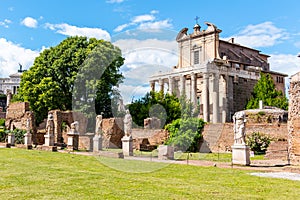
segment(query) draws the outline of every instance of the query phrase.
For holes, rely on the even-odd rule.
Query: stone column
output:
[[[122,145],[123,155],[126,156],[133,156],[133,139],[131,135],[127,136],[126,135],[121,139],[122,141]]]
[[[204,73],[203,76],[203,87],[202,94],[203,110],[203,114],[204,120],[205,122],[209,122],[210,121],[209,112],[209,75],[208,73]]]
[[[95,135],[93,138],[93,152],[98,152],[102,150],[102,136],[100,135]]]
[[[191,102],[195,107],[197,104],[197,83],[196,85],[197,79],[196,74],[192,72],[191,77]]]
[[[159,81],[160,91],[159,89],[160,92],[164,92],[164,83],[163,79],[160,78]]]
[[[185,95],[185,82],[186,80],[184,75],[180,75],[180,93],[181,97],[183,95]]]
[[[213,123],[218,123],[219,121],[219,113],[220,115],[219,110],[219,74],[215,73],[214,75],[213,73],[213,80],[212,78],[213,82]]]
[[[155,81],[150,81],[150,87],[152,92],[156,91],[155,90]]]
[[[171,96],[174,92],[174,81],[173,77],[169,76],[169,90],[168,91]]]

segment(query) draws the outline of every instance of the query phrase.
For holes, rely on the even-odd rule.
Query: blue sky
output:
[[[177,47],[175,40],[176,35],[182,28],[187,27],[190,31],[195,23],[194,17],[199,16],[199,24],[205,29],[205,21],[211,22],[223,31],[220,36],[224,39],[235,37],[235,41],[241,44],[258,49],[271,56],[269,60],[272,70],[281,72],[291,75],[300,71],[300,58],[296,58],[300,51],[300,1],[292,0],[281,1],[277,0],[253,0],[249,1],[233,0],[224,1],[218,0],[214,1],[192,0],[188,1],[154,0],[63,0],[42,1],[34,0],[0,0],[0,77],[6,77],[17,70],[20,62],[27,70],[32,64],[34,59],[43,49],[56,45],[68,36],[77,35],[84,35],[112,41],[122,49],[126,62],[122,69],[126,79],[120,90],[125,97],[126,101],[140,95],[149,90],[147,77],[156,71],[176,65],[177,59],[176,55]],[[153,30],[164,30],[159,34]]]

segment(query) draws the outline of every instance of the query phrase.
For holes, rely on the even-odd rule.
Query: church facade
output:
[[[268,55],[263,54],[258,50],[244,46],[235,43],[233,38],[228,41],[220,40],[219,35],[222,31],[213,24],[206,21],[207,29],[203,31],[197,22],[192,33],[188,34],[188,28],[183,28],[178,34],[176,40],[178,44],[179,52],[178,64],[169,72],[159,73],[150,77],[150,82],[151,90],[155,92],[157,85],[159,91],[168,92],[180,96],[185,95],[195,105],[200,105],[200,111],[199,116],[203,118],[206,122],[218,123],[222,123],[231,121],[233,114],[238,111],[243,110],[253,91],[254,86],[260,77],[260,73],[267,73],[271,75],[278,90],[281,90],[285,95],[285,80],[286,74],[271,71],[268,61]]]

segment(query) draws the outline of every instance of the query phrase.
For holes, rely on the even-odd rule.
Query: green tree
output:
[[[37,118],[37,123],[41,122],[47,115],[48,111],[53,109],[70,110],[74,107],[82,105],[80,112],[91,106],[80,104],[78,99],[85,100],[95,104],[104,101],[102,96],[95,100],[95,95],[99,89],[108,94],[105,98],[111,98],[110,94],[112,93],[113,87],[117,82],[121,81],[123,77],[119,72],[119,68],[123,63],[120,50],[109,42],[102,40],[98,40],[94,38],[88,39],[85,37],[69,37],[56,46],[45,50],[36,58],[32,67],[27,71],[23,73],[18,94],[14,96],[13,101],[28,101]],[[98,105],[97,113],[103,112]],[[84,98],[83,92],[88,96]],[[105,85],[100,83],[105,81]],[[106,54],[110,56],[105,57]],[[73,105],[72,103],[73,96]]]
[[[187,118],[178,119],[174,120],[171,124],[166,125],[165,129],[168,130],[169,134],[170,134],[169,139],[164,143],[166,144],[174,146],[176,149],[184,151],[196,152],[199,151],[200,141],[202,137],[202,131],[205,123],[202,119],[189,117]]]
[[[265,105],[269,106],[273,106],[286,110],[288,109],[288,100],[285,96],[281,91],[276,90],[275,85],[272,78],[270,74],[267,74],[261,73],[261,77],[258,81],[256,85],[254,86],[254,90],[248,102],[247,101],[246,109],[255,109],[259,107],[259,101],[262,100],[264,104]]]
[[[165,94],[164,94],[160,92],[150,92],[140,99],[136,100],[129,105],[129,107],[130,113],[134,113],[136,114],[132,116],[134,121],[136,125],[141,126],[145,125],[144,124],[144,119],[148,118],[149,117],[157,117],[164,121],[163,122],[162,124],[167,124],[172,122],[172,121],[181,117],[181,108],[180,101],[175,95]]]

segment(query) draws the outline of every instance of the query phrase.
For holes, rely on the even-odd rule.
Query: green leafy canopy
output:
[[[256,85],[254,86],[254,90],[252,96],[247,103],[246,108],[247,109],[255,109],[259,107],[259,101],[262,100],[264,104],[264,105],[277,107],[286,110],[288,109],[288,100],[282,92],[277,90],[276,89],[275,85],[272,78],[270,74],[267,74],[261,73],[261,77],[258,81]]]
[[[123,65],[123,59],[120,50],[109,42],[92,38],[75,36],[66,39],[56,46],[45,50],[36,58],[32,67],[27,71],[23,73],[18,94],[14,96],[13,101],[26,101],[30,103],[31,108],[35,113],[38,122],[40,122],[46,117],[49,110],[57,109],[64,110],[72,110],[73,105],[72,100],[73,95],[76,94],[77,99],[85,97],[80,95],[78,91],[91,95],[91,92],[97,93],[98,90],[102,90],[102,96],[93,102],[97,105],[102,104],[101,102],[107,102],[111,100],[113,92],[113,87],[123,79],[122,75],[119,71],[120,66]],[[96,112],[101,112],[106,111],[107,115],[111,115],[110,108],[105,109],[100,106],[96,107]],[[75,84],[75,80],[83,81],[81,83]],[[77,93],[73,89],[76,88]]]

